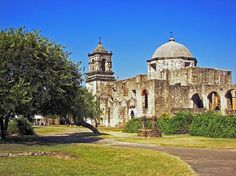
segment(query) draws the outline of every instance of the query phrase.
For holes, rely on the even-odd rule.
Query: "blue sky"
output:
[[[102,35],[102,42],[106,49],[113,52],[113,69],[116,75],[121,79],[147,72],[147,67],[146,60],[150,59],[156,48],[169,40],[171,30],[176,41],[187,46],[192,53],[198,60],[198,66],[211,67],[232,70],[234,83],[236,83],[236,0],[109,0],[6,0],[0,0],[0,29],[25,26],[28,30],[37,29],[41,30],[42,34],[52,40],[65,45],[67,50],[72,52],[71,57],[77,61],[82,61],[82,65],[87,69],[88,59],[87,54],[95,48],[98,42],[98,37]]]

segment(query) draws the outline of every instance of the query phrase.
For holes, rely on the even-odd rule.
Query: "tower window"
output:
[[[185,62],[185,67],[186,67],[190,66],[190,62]]]
[[[151,67],[153,71],[156,71],[156,63],[154,63],[150,64]]]
[[[105,71],[105,67],[106,59],[102,59],[101,65],[101,69],[104,73]]]
[[[132,90],[132,97],[136,97],[136,90]]]
[[[94,71],[94,68],[95,64],[93,58],[90,64],[90,71]]]

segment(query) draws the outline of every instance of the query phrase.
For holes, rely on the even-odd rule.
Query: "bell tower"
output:
[[[103,46],[100,38],[99,37],[99,42],[97,46],[93,51],[93,52],[88,54],[89,60],[89,69],[87,73],[86,74],[86,86],[89,91],[94,94],[98,93],[97,92],[98,87],[101,83],[112,82],[110,81],[115,81],[114,73],[112,70],[112,52],[108,52]]]

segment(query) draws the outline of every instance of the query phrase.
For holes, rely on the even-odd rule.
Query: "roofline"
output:
[[[111,50],[110,52],[108,51],[105,52],[101,51],[95,51],[91,53],[88,53],[89,58],[91,56],[97,55],[95,54],[104,55],[112,55],[113,54]]]
[[[159,60],[175,59],[177,59],[190,60],[194,60],[197,64],[197,59],[193,57],[187,57],[182,56],[178,57],[158,57],[152,58],[148,60],[145,61],[149,62]]]

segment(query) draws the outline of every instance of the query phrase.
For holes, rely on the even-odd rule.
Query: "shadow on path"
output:
[[[138,148],[155,150],[167,153],[178,157],[182,160],[189,164],[194,171],[199,175],[204,176],[236,176],[236,150],[230,150],[222,149],[223,150],[212,149],[185,148],[175,147],[159,146],[150,144],[146,144],[123,142],[119,142],[113,139],[108,138],[104,139],[101,137],[96,135],[91,132],[86,131],[84,132],[72,133],[68,133],[61,135],[39,136],[23,137],[11,137],[7,143],[13,143],[29,145],[53,145],[60,144],[81,143],[104,144],[114,146],[134,148]]]
[[[61,144],[80,143],[95,143],[103,139],[97,135],[96,135],[91,132],[80,132],[76,133],[72,132],[74,133],[57,134],[44,136],[27,136],[19,137],[15,136],[11,137],[6,141],[4,143],[20,144],[31,145],[52,145]]]

